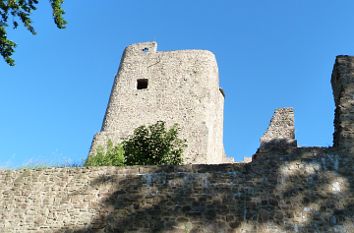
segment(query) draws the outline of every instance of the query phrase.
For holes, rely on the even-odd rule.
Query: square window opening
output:
[[[137,82],[137,89],[139,90],[143,89],[147,89],[148,85],[148,79],[138,79]]]

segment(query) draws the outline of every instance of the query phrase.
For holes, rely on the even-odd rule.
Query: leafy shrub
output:
[[[123,148],[121,144],[115,145],[114,146],[111,140],[109,140],[105,148],[101,146],[98,146],[96,153],[95,155],[89,156],[84,165],[87,166],[124,166],[125,162],[124,156],[124,152]]]
[[[122,142],[125,155],[125,165],[178,165],[183,163],[182,153],[186,146],[186,140],[179,139],[178,136],[179,129],[177,124],[173,125],[170,129],[166,129],[165,122],[159,121],[151,126],[141,126],[134,130],[134,134]]]

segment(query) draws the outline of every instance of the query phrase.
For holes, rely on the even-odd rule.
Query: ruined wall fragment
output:
[[[294,110],[291,108],[280,108],[276,109],[273,115],[268,128],[264,135],[260,138],[260,146],[257,152],[265,152],[275,150],[287,150],[292,149],[297,147],[297,142],[295,139],[294,115]]]
[[[350,56],[337,56],[332,75],[331,82],[333,90],[335,105],[334,133],[333,136],[333,146],[338,149],[342,150],[346,152],[354,153],[354,57]]]

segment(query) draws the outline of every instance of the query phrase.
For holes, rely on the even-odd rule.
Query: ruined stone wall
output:
[[[225,161],[223,142],[223,115],[224,97],[219,88],[218,68],[214,54],[208,51],[200,50],[189,50],[158,52],[156,42],[149,42],[132,45],[126,48],[122,58],[120,67],[114,83],[102,128],[93,141],[90,153],[92,155],[98,145],[104,145],[110,138],[115,144],[132,134],[134,129],[142,125],[153,124],[160,120],[165,121],[169,127],[177,122],[181,128],[181,137],[187,140],[188,146],[184,153],[185,163],[221,163]],[[147,88],[138,89],[138,82],[147,82]]]
[[[313,148],[295,150],[294,154],[269,154],[247,164],[211,165],[190,165],[170,167],[142,167],[120,168],[111,167],[91,168],[62,168],[8,171],[0,171],[0,232],[13,233],[37,233],[88,232],[95,233],[144,232],[165,233],[206,232],[210,233],[237,232],[281,233],[288,232],[331,232],[352,233],[354,221],[354,182],[353,157]]]
[[[297,147],[297,142],[295,139],[294,113],[294,111],[292,108],[279,108],[275,110],[267,130],[261,138],[260,141],[260,146],[257,152],[266,152],[274,150],[287,150],[292,149]]]
[[[334,147],[354,154],[354,57],[350,56],[337,56],[333,71],[331,80],[333,91],[336,108],[335,113],[334,127],[335,126],[333,141]]]
[[[297,148],[294,130],[294,111],[289,108],[277,109],[266,132],[261,139],[261,146],[250,163],[211,165],[158,166],[119,168],[115,167],[85,168],[67,168],[8,170],[0,170],[0,232],[13,233],[81,233],[85,232],[94,233],[146,232],[157,233],[279,233],[302,232],[354,233],[354,159],[353,155],[354,133],[353,129],[354,57],[338,56],[333,70],[332,83],[336,106],[334,142],[334,148]],[[189,139],[188,162],[211,163],[223,161],[222,130],[222,120],[223,97],[219,89],[215,57],[208,51],[156,52],[156,43],[134,45],[127,48],[114,86],[101,132],[97,134],[93,143],[93,150],[97,145],[105,143],[109,138],[117,142],[141,124],[148,124],[160,119],[172,124],[176,120],[183,126],[181,135]],[[149,88],[136,92],[137,81],[141,77],[149,80]]]

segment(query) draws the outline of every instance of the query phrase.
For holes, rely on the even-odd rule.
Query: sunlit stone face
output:
[[[300,174],[312,175],[314,174],[321,169],[321,167],[319,163],[307,163],[300,161],[294,161],[292,162],[282,166],[280,170],[280,173],[284,176],[290,176]]]
[[[347,191],[349,185],[347,179],[342,177],[335,177],[329,185],[328,189],[330,193],[337,194],[339,194]]]

